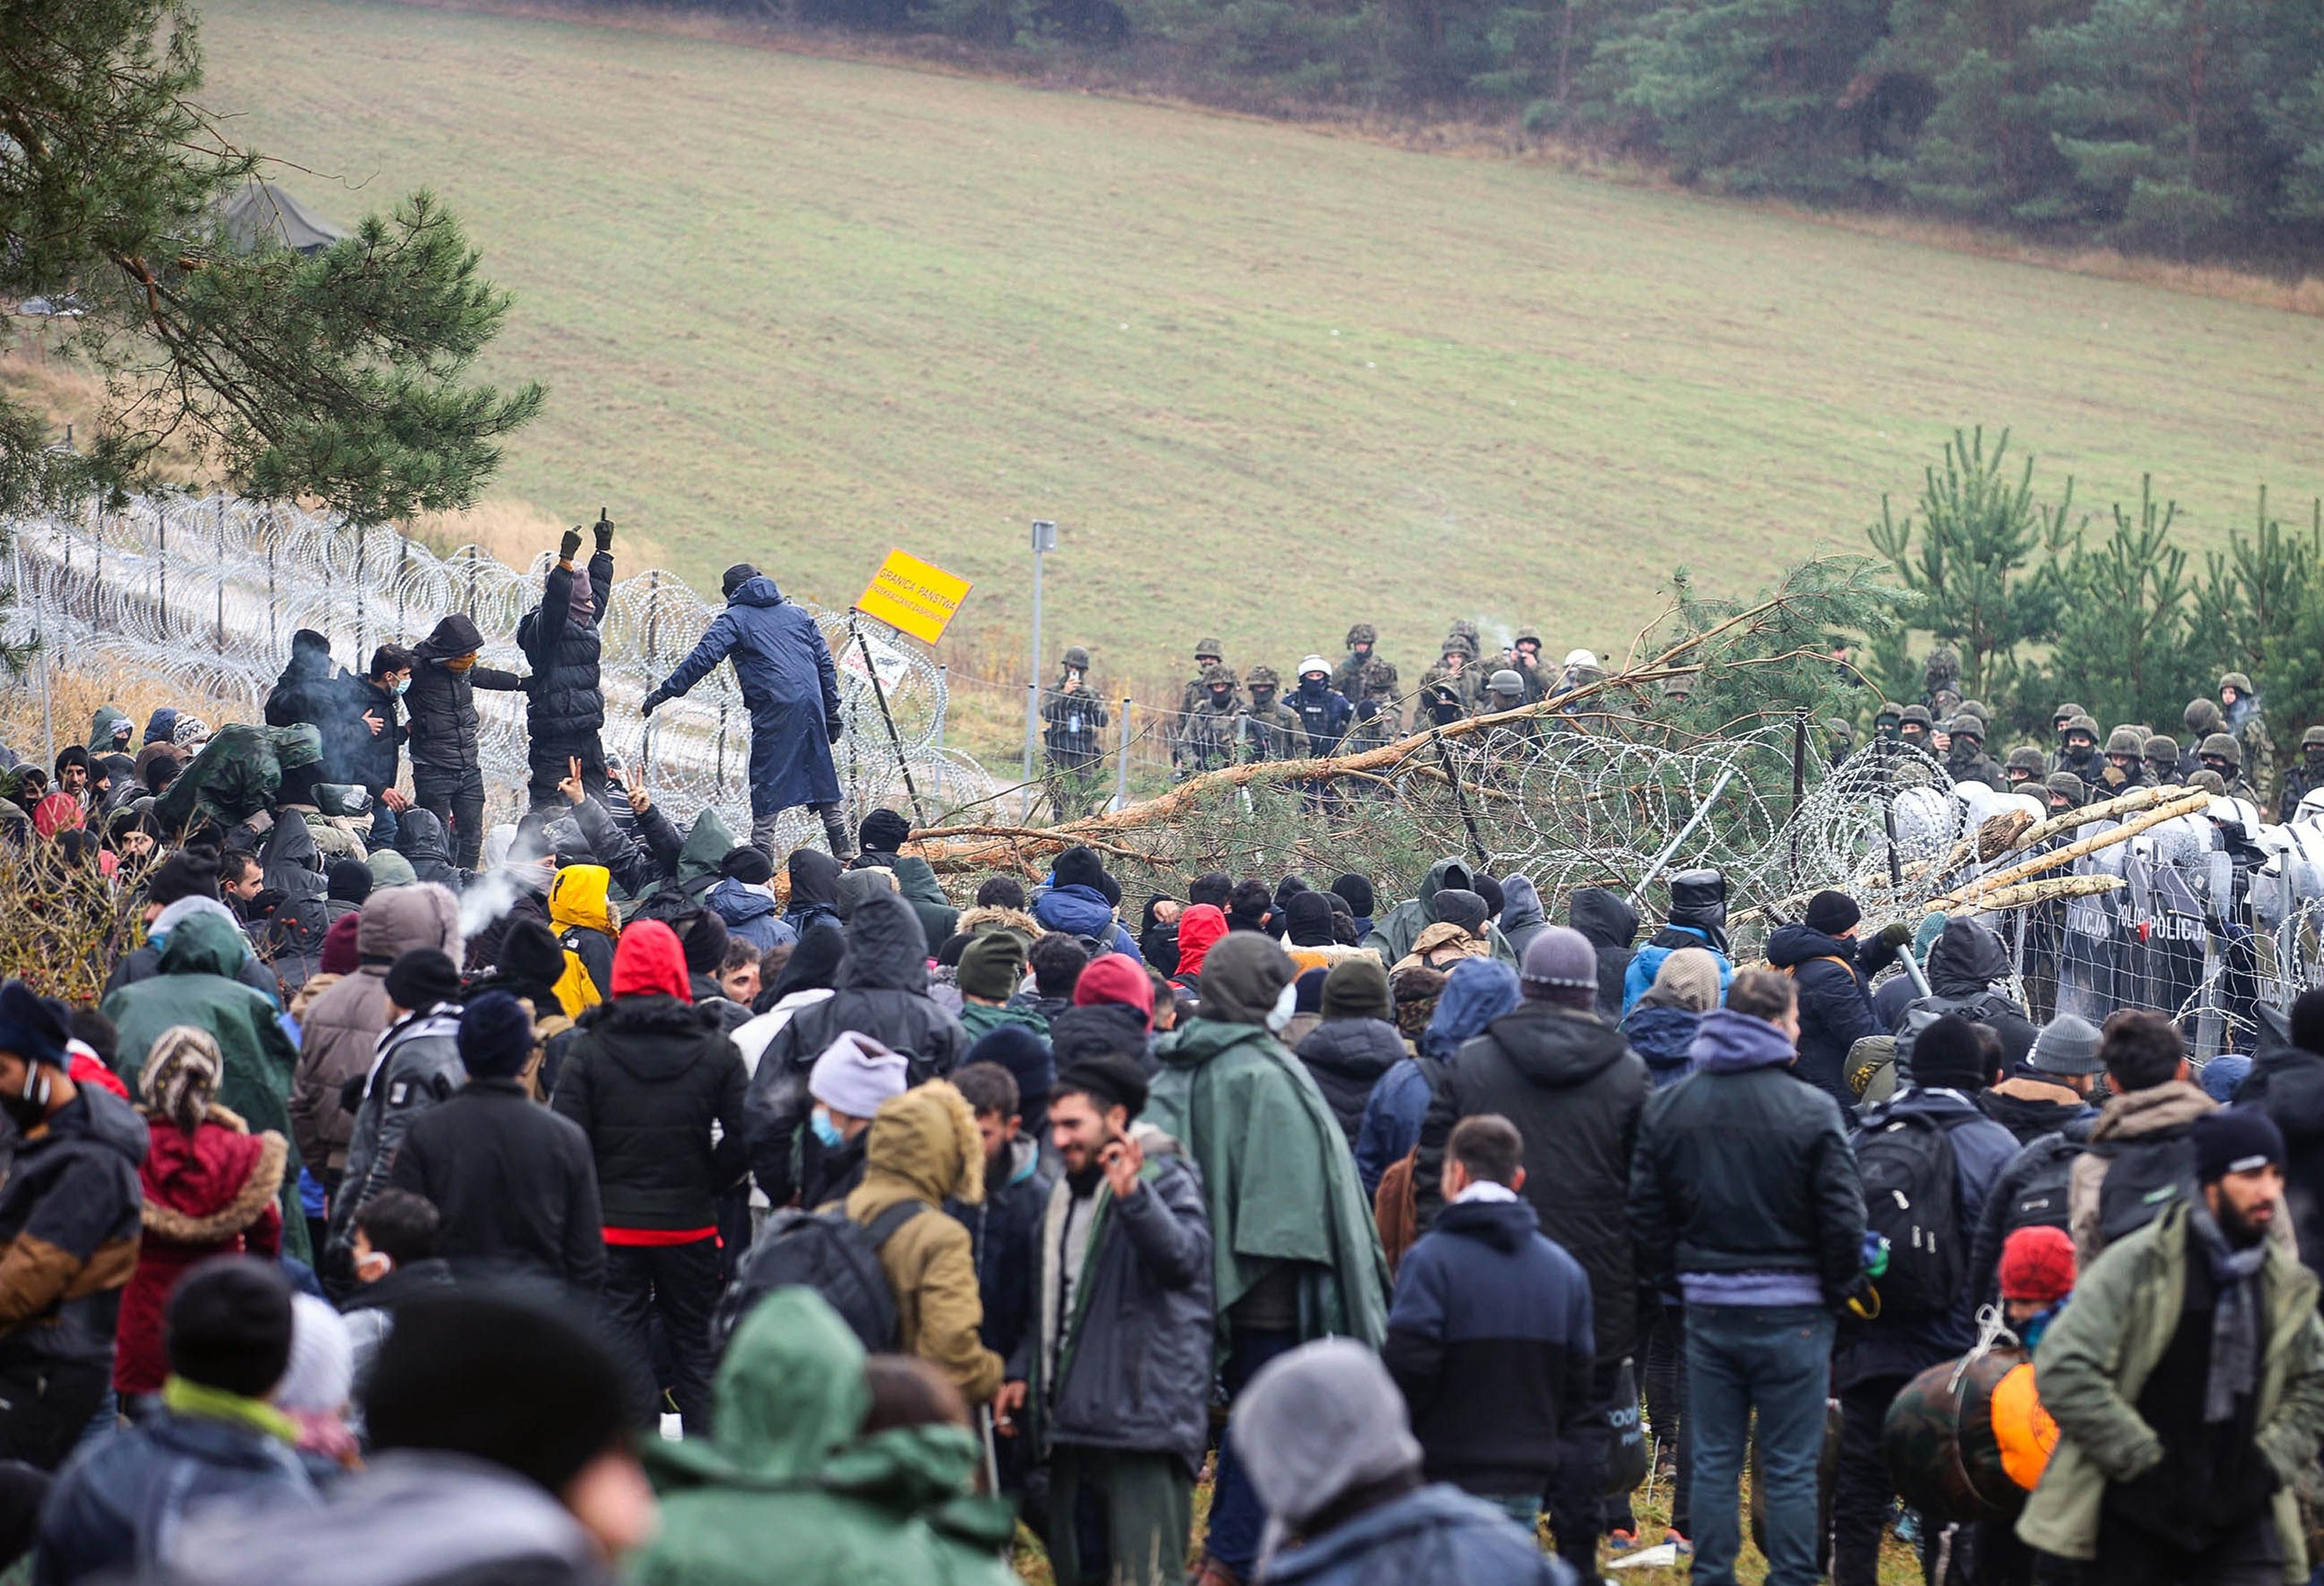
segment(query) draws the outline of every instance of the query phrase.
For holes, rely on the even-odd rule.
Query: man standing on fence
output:
[[[845,861],[853,851],[832,751],[843,730],[836,669],[830,649],[812,617],[782,596],[774,581],[747,563],[727,568],[722,585],[728,604],[691,652],[642,703],[648,715],[669,698],[682,696],[723,659],[730,659],[752,724],[750,774],[753,844],[779,862],[775,843],[776,819],[785,808],[804,804],[814,809],[823,823],[834,857]]]
[[[601,683],[602,624],[613,587],[612,522],[602,517],[595,526],[595,551],[582,576],[573,564],[581,548],[581,531],[576,528],[563,535],[557,562],[547,576],[540,605],[520,620],[516,639],[531,669],[528,724],[530,799],[534,807],[566,807],[559,787],[571,774],[571,761],[579,760],[581,783],[595,796],[605,791],[605,767],[600,734],[604,724],[604,698]]]

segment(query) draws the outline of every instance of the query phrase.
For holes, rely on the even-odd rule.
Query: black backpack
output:
[[[2110,1159],[2101,1187],[2099,1207],[2102,1235],[2109,1246],[2148,1224],[2173,1202],[2192,1201],[2197,1194],[2194,1146],[2185,1129],[2144,1137],[2114,1141],[2094,1148]]]
[[[2002,1238],[2027,1227],[2049,1227],[2070,1233],[2070,1200],[2072,1166],[2084,1148],[2061,1134],[2049,1134],[2025,1147],[2031,1175],[2020,1186],[2003,1213]]]
[[[779,1288],[800,1286],[816,1290],[858,1337],[868,1353],[894,1352],[899,1342],[899,1322],[894,1297],[878,1257],[885,1245],[907,1222],[934,1208],[914,1199],[888,1208],[866,1226],[838,1212],[815,1213],[791,1207],[775,1213],[750,1249],[719,1303],[713,1320],[713,1340],[722,1351],[736,1326],[757,1303]]]
[[[1857,1155],[1869,1229],[1886,1237],[1889,1249],[1888,1270],[1877,1282],[1882,1315],[1929,1315],[1948,1311],[1962,1295],[1969,1263],[1957,1211],[1957,1159],[1943,1122],[1917,1113],[1886,1115],[1868,1122],[1858,1136]]]

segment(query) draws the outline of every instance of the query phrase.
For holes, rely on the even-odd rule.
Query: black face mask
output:
[[[40,1065],[35,1065],[27,1069],[26,1087],[31,1093],[0,1096],[0,1106],[15,1124],[20,1133],[28,1135],[45,1121],[51,1088],[50,1076]]]

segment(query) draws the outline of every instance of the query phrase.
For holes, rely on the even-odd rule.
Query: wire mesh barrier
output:
[[[546,553],[521,570],[471,545],[441,558],[392,529],[365,528],[289,509],[217,496],[199,499],[134,498],[124,510],[16,519],[11,572],[18,598],[5,618],[12,638],[39,637],[51,664],[89,673],[110,669],[165,683],[190,708],[207,702],[254,721],[300,628],[326,634],[339,662],[359,671],[380,642],[416,643],[445,615],[466,613],[484,636],[482,664],[525,672],[514,638],[520,617],[537,604],[554,558]],[[716,610],[672,573],[652,568],[615,582],[602,626],[606,752],[619,755],[677,818],[715,807],[740,831],[749,828],[749,721],[730,668],[721,666],[685,697],[642,719],[637,706],[702,634]],[[857,810],[887,802],[908,807],[907,778],[928,813],[991,798],[993,781],[971,758],[944,747],[947,678],[928,655],[879,627],[806,603],[838,659],[843,733],[834,750],[841,780]],[[480,749],[493,818],[513,817],[525,798],[525,696],[479,690]],[[12,689],[7,722],[21,744],[40,724],[47,667],[36,689]],[[780,835],[786,844],[806,841],[812,817],[792,811]],[[895,733],[892,740],[872,683],[875,669]],[[53,740],[78,740],[70,724],[53,724]]]

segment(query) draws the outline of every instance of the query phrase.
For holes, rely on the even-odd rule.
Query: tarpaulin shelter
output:
[[[220,212],[226,232],[237,248],[245,253],[255,250],[263,237],[270,236],[304,255],[315,254],[347,235],[344,229],[316,215],[281,186],[255,178],[221,206]]]

